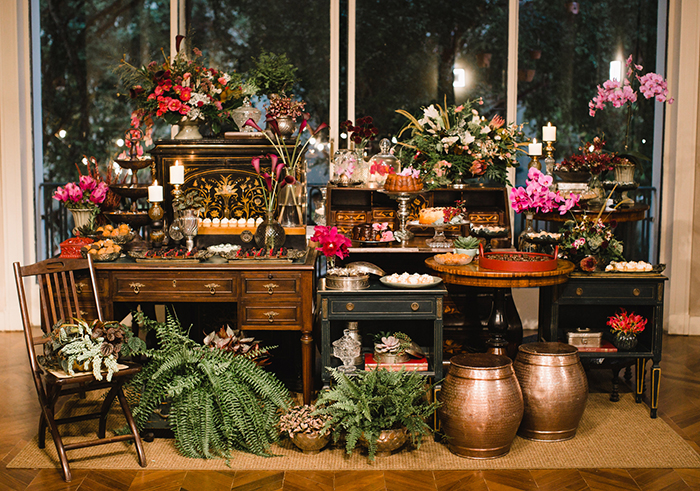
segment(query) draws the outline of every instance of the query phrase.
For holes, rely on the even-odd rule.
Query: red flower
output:
[[[627,334],[635,334],[641,332],[645,329],[648,320],[633,312],[629,314],[622,307],[617,314],[608,318],[607,325],[610,326],[613,333],[620,332]]]
[[[319,243],[319,247],[315,249],[321,252],[327,257],[338,256],[341,260],[349,255],[348,247],[350,247],[352,243],[350,239],[339,233],[336,227],[316,226],[311,241]]]
[[[593,256],[587,256],[581,260],[579,265],[582,271],[591,272],[595,271],[598,263],[597,259]]]

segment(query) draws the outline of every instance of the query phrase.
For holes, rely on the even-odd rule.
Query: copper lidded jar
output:
[[[588,394],[588,385],[586,376],[578,355],[578,351],[574,346],[557,342],[539,342],[521,345],[514,363],[514,369],[522,390],[525,408],[523,419],[517,435],[533,440],[554,441],[568,440],[574,437],[586,405]]]
[[[500,457],[508,453],[523,415],[523,397],[510,359],[505,356],[481,353],[459,355],[452,358],[450,367],[439,394],[439,399],[442,404],[438,411],[442,429],[448,438],[447,442],[449,450],[458,456],[477,459],[484,459]]]

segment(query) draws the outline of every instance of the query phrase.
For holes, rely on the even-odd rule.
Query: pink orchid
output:
[[[349,255],[348,247],[351,247],[352,243],[350,239],[339,233],[336,227],[316,226],[314,229],[314,234],[310,240],[319,244],[316,250],[321,252],[327,257],[334,257],[336,256],[343,259]]]

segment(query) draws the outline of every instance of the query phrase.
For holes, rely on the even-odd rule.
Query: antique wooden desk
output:
[[[237,328],[244,330],[299,331],[301,335],[302,379],[304,403],[311,403],[313,383],[313,298],[316,256],[315,251],[309,251],[305,262],[301,264],[259,261],[228,263],[177,263],[173,262],[137,263],[129,258],[110,263],[96,263],[97,286],[106,318],[114,318],[116,304],[192,302],[197,303],[223,302],[237,304]],[[90,294],[85,290],[80,294]]]
[[[430,288],[414,289],[402,289],[388,287],[373,279],[368,289],[352,291],[332,290],[325,288],[325,279],[320,279],[317,295],[317,304],[320,310],[320,323],[321,333],[320,346],[322,366],[322,379],[324,386],[330,383],[330,374],[326,368],[331,366],[332,341],[342,336],[342,328],[331,330],[331,321],[353,321],[364,320],[383,321],[385,326],[382,330],[399,330],[406,333],[426,350],[432,370],[426,373],[438,381],[442,379],[443,307],[443,297],[448,292],[442,284]],[[422,328],[412,331],[408,329],[407,321],[432,321],[432,337],[428,346],[424,346],[419,340]],[[363,332],[363,342],[371,346],[367,333]]]
[[[497,271],[480,267],[478,258],[469,264],[460,266],[438,264],[433,258],[429,258],[424,261],[428,267],[438,272],[438,274],[446,283],[480,287],[491,287],[495,289],[493,309],[488,323],[490,338],[488,342],[490,352],[497,354],[507,354],[508,343],[505,338],[505,334],[508,328],[508,321],[505,305],[505,295],[511,288],[522,287],[539,287],[555,285],[565,283],[574,268],[573,263],[559,258],[557,270],[538,272],[519,272]],[[522,331],[520,336],[522,340]]]
[[[636,402],[641,402],[644,389],[645,368],[647,360],[652,359],[651,376],[651,417],[655,418],[657,414],[660,374],[660,363],[662,351],[664,286],[667,277],[653,273],[589,273],[573,272],[567,283],[543,287],[540,291],[539,320],[539,337],[545,341],[567,340],[565,331],[583,327],[603,332],[603,337],[611,340],[612,336],[606,323],[608,317],[615,314],[621,307],[639,314],[649,320],[645,330],[638,335],[639,343],[633,351],[601,352],[579,352],[582,361],[600,360],[619,372],[620,366],[614,364],[632,358],[636,359]],[[613,386],[613,397],[617,390]]]

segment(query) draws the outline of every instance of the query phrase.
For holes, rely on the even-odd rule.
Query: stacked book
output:
[[[365,353],[365,370],[367,371],[379,368],[386,369],[390,371],[400,371],[402,368],[407,370],[428,371],[428,362],[426,357],[411,359],[405,362],[397,363],[378,363],[375,361],[373,353]]]

